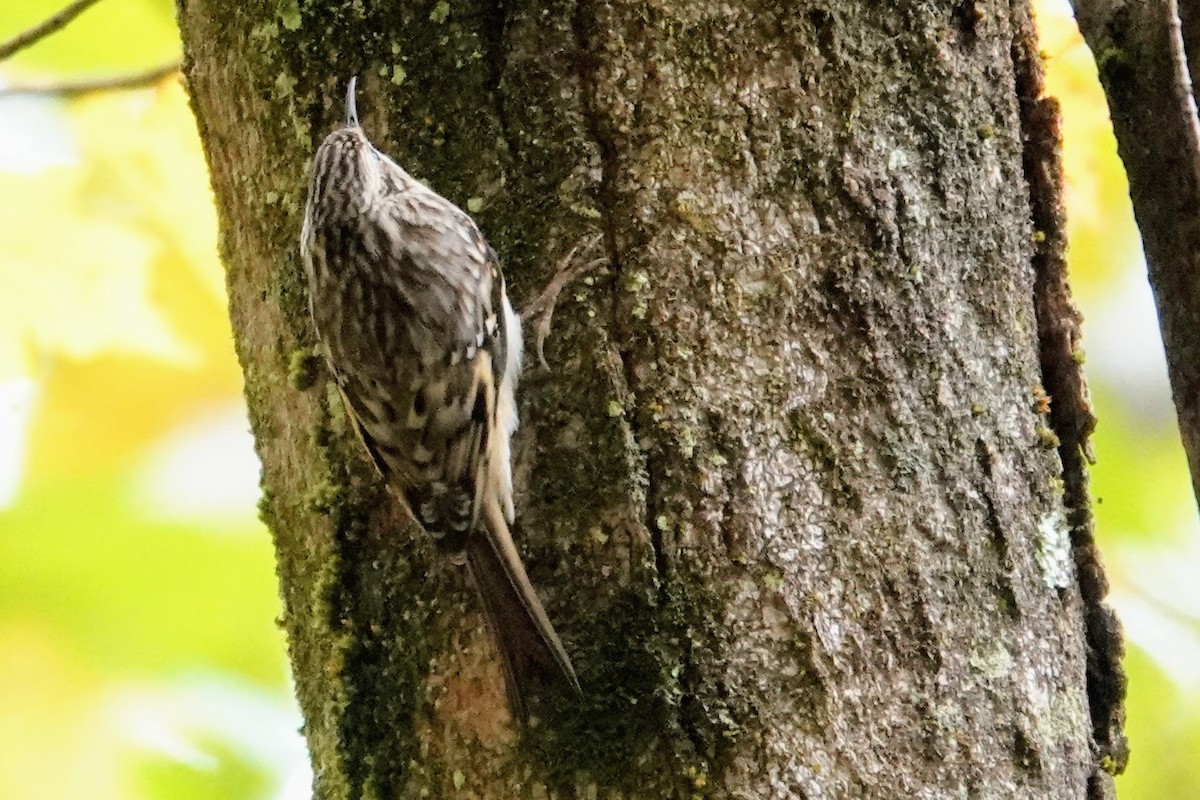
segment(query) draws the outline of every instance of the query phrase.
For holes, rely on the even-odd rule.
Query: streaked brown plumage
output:
[[[515,714],[525,716],[522,691],[534,673],[559,674],[579,691],[573,668],[526,574],[509,532],[513,517],[510,441],[518,422],[514,394],[521,363],[521,323],[509,304],[499,263],[473,221],[452,203],[420,184],[369,142],[357,121],[352,79],[347,93],[347,123],[322,141],[312,166],[301,248],[309,279],[310,311],[346,410],[377,468],[449,558],[468,567],[505,664],[507,692]]]

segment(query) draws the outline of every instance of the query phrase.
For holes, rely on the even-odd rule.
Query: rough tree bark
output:
[[[1077,361],[1077,324],[1063,274],[1056,107],[1044,98],[1026,3],[717,2],[713,0],[425,2],[179,0],[188,78],[218,201],[234,328],[263,469],[263,515],[275,537],[285,625],[320,798],[483,797],[1003,798],[1107,796],[1122,762],[1120,640],[1092,543],[1084,455],[1092,422]],[[583,699],[546,698],[534,728],[513,734],[494,656],[458,572],[441,564],[380,490],[351,438],[313,350],[297,244],[308,158],[335,121],[345,79],[362,74],[365,127],[411,171],[474,213],[505,262],[514,296],[533,298],[571,248],[599,236],[607,265],[563,292],[546,351],[550,371],[529,364],[518,445],[518,512],[530,571],[581,675]]]

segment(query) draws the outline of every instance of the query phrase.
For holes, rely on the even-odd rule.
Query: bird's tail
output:
[[[496,497],[487,497],[482,508],[482,526],[486,535],[467,536],[467,564],[491,632],[501,654],[510,706],[515,716],[523,720],[528,718],[523,693],[533,681],[565,680],[578,694],[580,687],[571,663],[527,575]]]

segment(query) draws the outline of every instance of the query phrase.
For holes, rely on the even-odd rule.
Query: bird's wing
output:
[[[498,321],[493,274],[494,257],[469,218],[441,198],[446,207],[412,214],[411,198],[398,194],[375,208],[376,255],[387,269],[399,271],[364,291],[361,353],[341,353],[334,361],[359,365],[359,369],[340,376],[339,385],[366,445],[387,478],[403,494],[417,519],[450,550],[462,550],[462,539],[477,526],[483,495],[490,481],[489,459],[495,426],[499,383],[504,377],[505,333]],[[429,222],[418,226],[410,220],[416,215]]]

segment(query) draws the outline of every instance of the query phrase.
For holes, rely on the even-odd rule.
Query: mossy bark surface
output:
[[[263,514],[275,537],[287,632],[319,798],[696,798],[1084,797],[1105,791],[1091,720],[1085,614],[1072,541],[1087,514],[1080,458],[1064,463],[1043,380],[1045,315],[1034,208],[1057,208],[1056,184],[1027,180],[1030,89],[1019,62],[1033,52],[1025,4],[902,2],[446,2],[180,0],[189,81],[220,212],[232,315],[264,477]],[[500,672],[468,590],[381,489],[354,443],[315,351],[297,245],[310,154],[337,120],[346,79],[357,73],[367,133],[411,172],[471,212],[501,255],[516,302],[536,296],[568,254],[605,261],[562,293],[545,350],[549,371],[528,361],[516,460],[520,546],[584,685],[583,699],[544,697],[535,727],[516,734],[504,706]]]

